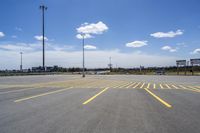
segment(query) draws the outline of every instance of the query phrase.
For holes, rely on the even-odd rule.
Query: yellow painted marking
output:
[[[107,87],[95,95],[84,102],[83,105],[85,105],[92,101],[93,100],[98,96],[107,90],[109,87]]]
[[[169,89],[171,89],[171,87],[167,84],[164,85]]]
[[[185,86],[181,85],[178,86],[182,87],[180,88],[187,89]]]
[[[164,105],[169,108],[173,107],[171,106],[173,105],[171,105],[165,101],[163,100],[152,92],[146,88],[145,89],[146,91],[159,101]]]
[[[120,88],[128,83],[123,83],[118,86],[115,88]]]
[[[132,88],[137,88],[135,87],[139,86],[140,82],[138,83]]]
[[[112,88],[117,88],[122,85],[121,83],[117,85]]]
[[[67,88],[58,90],[45,93],[40,94],[27,97],[16,100],[13,102],[20,102],[31,99],[43,96],[51,94],[60,92],[65,91],[72,88],[73,87],[71,87]]]
[[[173,85],[170,85],[176,89],[179,89],[177,86]]]
[[[128,85],[132,83],[133,82],[129,83],[128,83],[119,87],[120,88],[126,87]]]
[[[182,89],[192,91],[196,92],[200,92],[199,90],[190,89],[185,87],[186,86],[179,85]]]
[[[127,88],[128,88],[134,85],[135,84],[137,84],[135,82],[126,87]]]
[[[162,83],[161,85],[160,83],[160,88],[163,89]]]
[[[147,88],[151,87],[150,86],[150,83],[148,83]]]
[[[144,88],[142,87],[146,84],[144,83],[143,83],[140,88]]]
[[[106,87],[115,87],[116,85],[116,83],[114,83],[109,86]]]
[[[191,86],[187,86],[190,88],[200,92],[200,90],[195,88]]]
[[[16,90],[13,90],[4,92],[0,92],[0,94],[5,94],[15,92],[19,92],[28,90],[39,89],[41,87],[31,87],[33,88],[28,88]],[[42,89],[44,89],[43,87]]]
[[[156,84],[154,84],[153,86],[154,90],[156,88]]]

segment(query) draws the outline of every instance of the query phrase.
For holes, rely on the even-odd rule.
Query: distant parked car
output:
[[[165,70],[156,70],[155,74],[158,75],[165,75]]]

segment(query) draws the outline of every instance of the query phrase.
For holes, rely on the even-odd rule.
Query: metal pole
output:
[[[20,52],[21,58],[20,70],[21,72],[23,68],[22,67],[22,54],[24,53]]]
[[[193,76],[194,74],[194,68],[193,67],[194,67],[192,62],[192,74]]]
[[[83,39],[82,46],[83,44],[83,68],[82,72],[83,70],[82,77],[85,77],[85,62],[84,55],[85,57],[84,52],[84,35],[82,35]]]
[[[179,65],[177,65],[177,75],[179,75]]]
[[[111,73],[112,66],[111,61],[111,57],[109,57],[110,62],[109,67],[110,65],[110,71]]]
[[[45,28],[44,19],[45,15],[44,17],[44,11],[47,10],[47,7],[43,5],[41,6],[40,7],[41,11],[42,9],[42,32],[43,38],[42,36],[43,41],[42,39],[43,49],[43,69],[45,72]]]
[[[185,68],[185,75],[186,75],[186,63],[184,67],[185,67],[184,70]]]

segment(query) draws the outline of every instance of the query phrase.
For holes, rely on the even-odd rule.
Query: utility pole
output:
[[[85,38],[85,34],[81,34],[82,38],[82,42],[83,52],[83,62],[82,66],[83,64],[82,72],[82,76],[84,79],[85,75],[85,56],[84,58],[85,54],[84,52],[86,51],[84,50],[85,44],[85,40],[84,42]]]
[[[43,49],[43,69],[45,72],[45,36],[44,35],[45,31],[44,27],[45,29],[44,22],[44,11],[48,9],[47,8],[45,5],[41,5],[40,8],[42,11],[42,31],[43,39],[42,37],[43,41],[42,39]]]
[[[21,72],[23,68],[22,67],[22,54],[24,53],[20,52],[21,58],[20,70]]]

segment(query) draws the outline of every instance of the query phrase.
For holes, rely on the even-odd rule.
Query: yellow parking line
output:
[[[93,100],[98,96],[107,90],[109,87],[107,87],[95,95],[84,102],[83,105],[85,105],[92,101]]]
[[[123,84],[123,82],[121,85],[121,83],[117,85],[112,88],[117,88]]]
[[[142,87],[146,84],[144,83],[140,86],[140,88],[144,88]]]
[[[112,88],[116,86],[116,82],[114,83],[109,86],[106,86]]]
[[[183,89],[188,89],[184,86],[182,85],[178,85]]]
[[[169,108],[173,107],[171,106],[173,105],[171,105],[165,101],[163,100],[152,92],[146,88],[145,89],[146,91],[159,101],[164,105]]]
[[[151,87],[150,86],[150,83],[148,83],[147,88]]]
[[[120,88],[122,88],[126,87],[126,86],[131,84],[133,82],[130,82],[126,84],[119,87]]]
[[[120,85],[116,88],[121,88],[126,85],[128,84],[126,83],[124,83]]]
[[[128,88],[134,85],[135,84],[137,84],[135,82],[126,87],[127,88]]]
[[[177,86],[173,85],[170,85],[176,89],[179,89]]]
[[[164,85],[169,89],[171,89],[171,87],[167,84]]]
[[[192,91],[196,92],[200,92],[199,90],[190,89],[185,87],[186,86],[180,85],[179,85],[182,89]]]
[[[139,86],[140,82],[138,83],[132,88],[137,88],[135,87]]]
[[[5,94],[15,92],[19,92],[23,91],[36,89],[40,89],[40,87],[31,87],[33,88],[28,88],[16,90],[7,91],[3,92],[0,92],[0,94]],[[43,87],[43,89],[44,89],[44,88]]]
[[[153,88],[156,89],[156,84],[154,82]]]
[[[13,102],[19,102],[31,99],[43,96],[55,93],[61,92],[72,88],[73,87],[69,87],[69,88],[62,89],[54,91],[52,91],[45,93],[40,94],[27,97],[16,100]]]
[[[187,86],[190,88],[200,92],[200,90],[195,88],[191,86]]]
[[[162,83],[161,85],[160,83],[160,88],[163,89]]]

